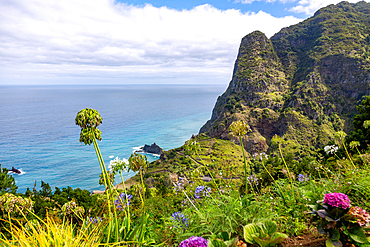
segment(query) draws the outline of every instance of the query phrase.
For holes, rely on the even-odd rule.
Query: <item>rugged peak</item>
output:
[[[255,31],[247,35],[242,39],[234,68],[233,76],[228,88],[224,94],[218,98],[210,120],[201,128],[200,132],[207,132],[212,136],[228,139],[228,127],[233,121],[241,119],[247,122],[253,130],[244,141],[248,151],[266,151],[269,139],[276,134],[288,140],[305,145],[318,146],[325,145],[332,138],[335,131],[344,130],[348,131],[351,127],[351,119],[356,110],[355,106],[363,96],[370,93],[370,4],[363,2],[353,4],[346,2],[342,2],[336,5],[330,5],[316,12],[314,16],[298,24],[282,29],[269,40],[261,31]]]

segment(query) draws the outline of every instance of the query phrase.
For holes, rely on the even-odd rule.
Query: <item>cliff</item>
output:
[[[298,24],[283,29],[269,39],[262,33],[258,31],[249,34],[242,39],[234,69],[232,79],[225,93],[219,97],[213,110],[211,119],[201,128],[200,133],[206,133],[211,136],[225,139],[229,139],[228,128],[232,122],[240,119],[246,121],[250,126],[252,130],[243,140],[246,149],[252,153],[268,150],[271,138],[276,134],[287,140],[301,145],[319,147],[326,144],[332,139],[335,132],[340,130],[349,131],[351,127],[351,120],[362,97],[370,93],[370,4],[365,2],[354,4],[342,2],[336,5],[330,5],[316,12],[314,16]]]

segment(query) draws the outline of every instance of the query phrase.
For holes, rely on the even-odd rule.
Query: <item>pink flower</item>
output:
[[[348,214],[353,215],[354,219],[355,217],[358,223],[361,227],[368,225],[370,222],[370,215],[363,209],[357,206],[354,206],[356,207],[352,207],[349,211]]]
[[[201,237],[196,237],[194,236],[181,242],[179,247],[207,247],[208,243],[206,242],[208,241]]]
[[[330,205],[334,207],[340,207],[344,209],[349,208],[350,206],[350,201],[347,195],[346,195],[342,193],[329,193],[324,195],[324,203]]]

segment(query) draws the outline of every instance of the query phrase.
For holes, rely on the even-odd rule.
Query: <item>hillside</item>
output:
[[[242,39],[235,65],[232,78],[226,91],[219,97],[213,110],[211,119],[200,129],[200,133],[205,133],[210,136],[229,140],[228,128],[232,122],[240,119],[246,121],[250,126],[252,130],[243,140],[245,148],[251,153],[268,151],[271,137],[278,135],[297,146],[306,147],[310,146],[321,147],[333,139],[334,132],[342,130],[347,131],[351,130],[352,118],[361,99],[370,92],[370,4],[365,2],[354,4],[342,2],[336,5],[330,5],[316,12],[314,16],[300,23],[283,29],[269,39],[261,32],[257,31],[250,33]]]

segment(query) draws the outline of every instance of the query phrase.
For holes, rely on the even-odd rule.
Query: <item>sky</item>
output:
[[[165,0],[12,0],[0,0],[0,85],[93,84],[227,84],[230,80],[241,39],[247,34],[256,30],[262,31],[269,38],[283,28],[300,22],[312,16],[319,8],[332,4],[337,4],[341,0],[187,0],[181,1]]]

